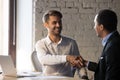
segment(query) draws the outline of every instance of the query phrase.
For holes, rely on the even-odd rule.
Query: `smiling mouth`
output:
[[[54,29],[60,31],[62,29],[60,28],[56,28]]]

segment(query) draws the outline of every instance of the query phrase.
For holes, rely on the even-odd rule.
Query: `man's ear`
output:
[[[47,28],[48,24],[46,22],[42,24],[44,25],[43,26]]]
[[[100,30],[104,30],[104,26],[101,24],[100,26]]]

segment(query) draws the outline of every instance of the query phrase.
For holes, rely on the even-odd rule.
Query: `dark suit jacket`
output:
[[[118,32],[117,31],[113,33],[108,40],[105,46],[104,47],[103,51],[99,60],[98,64],[97,64],[93,62],[89,62],[88,67],[89,70],[95,71],[94,78],[94,80],[120,80],[120,36]]]

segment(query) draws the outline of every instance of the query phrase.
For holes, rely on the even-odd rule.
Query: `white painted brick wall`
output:
[[[113,0],[96,0],[96,2],[111,2],[115,0]],[[116,0],[118,1],[120,0]]]
[[[84,2],[83,4],[83,8],[95,8],[99,6],[99,4],[94,2],[88,3],[90,2]]]
[[[76,13],[76,15],[79,11],[78,8],[62,8],[61,11],[66,14],[72,13],[70,14]]]
[[[71,8],[74,7],[74,2],[67,2],[66,5],[67,8]]]
[[[109,8],[109,3],[99,3],[99,7],[102,8]]]
[[[53,2],[49,2],[48,6],[51,7],[57,7],[57,5],[55,1],[51,1]]]
[[[33,42],[35,42],[40,39],[46,36],[47,34],[47,30],[43,27],[42,20],[42,16],[45,11],[51,9],[53,9],[61,11],[63,15],[63,29],[62,34],[72,38],[76,40],[78,44],[79,48],[80,51],[82,56],[86,59],[94,61],[97,61],[102,51],[101,51],[102,49],[101,40],[97,37],[95,32],[93,28],[94,26],[94,17],[95,15],[99,10],[108,8],[113,10],[117,13],[118,17],[118,29],[120,33],[120,4],[120,0],[34,0],[33,7],[33,11],[34,17],[33,17],[35,21],[33,21],[33,27],[35,27],[33,33],[36,35],[32,37],[35,38]],[[89,72],[89,76],[91,78],[93,74],[93,72],[87,71]],[[77,78],[76,75],[75,77]]]
[[[66,3],[67,2],[63,1],[59,0],[61,1],[57,1],[57,7],[64,8],[65,8]]]

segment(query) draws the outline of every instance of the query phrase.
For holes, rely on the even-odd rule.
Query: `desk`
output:
[[[61,77],[57,76],[44,76],[30,77],[26,77],[20,78],[10,77],[6,77],[0,76],[0,80],[77,80],[71,77],[65,77],[59,76]]]

